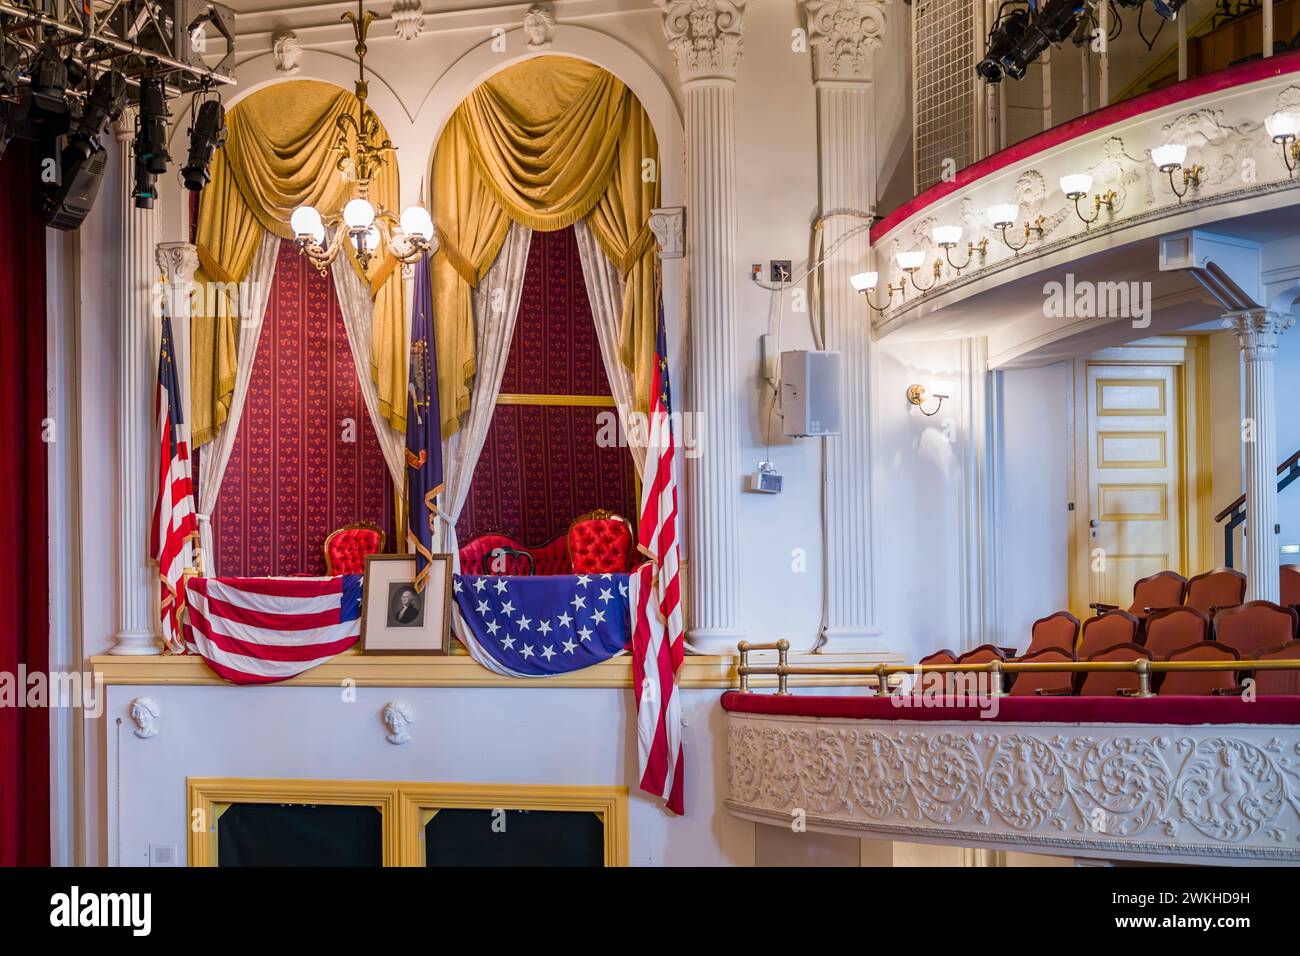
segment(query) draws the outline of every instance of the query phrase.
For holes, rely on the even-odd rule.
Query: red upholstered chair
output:
[[[920,659],[918,663],[923,665],[928,664],[953,664],[957,662],[956,654],[950,649],[944,648],[930,654]]]
[[[1300,696],[1300,670],[1258,670],[1253,672],[1256,693],[1260,696]],[[1293,640],[1279,646],[1262,650],[1253,656],[1258,660],[1293,660],[1300,661],[1300,640]]]
[[[1284,606],[1300,608],[1300,565],[1291,564],[1280,566],[1280,603]]]
[[[1197,643],[1209,640],[1211,635],[1211,622],[1209,616],[1198,610],[1187,607],[1173,607],[1153,611],[1146,620],[1144,646],[1152,652],[1154,660],[1167,660],[1170,653]]]
[[[1005,661],[1007,655],[998,647],[991,644],[986,644],[958,655],[956,662],[963,664],[979,664],[988,663],[994,660]]]
[[[1131,695],[1137,692],[1139,685],[1138,674],[1134,672],[1097,672],[1085,673],[1078,691],[1079,696],[1102,696]],[[1144,658],[1151,660],[1151,653],[1139,644],[1129,642],[1116,645],[1089,656],[1088,661],[1131,661]]]
[[[1231,568],[1222,567],[1193,577],[1189,581],[1183,603],[1188,606],[1212,615],[1216,609],[1240,605],[1244,599],[1246,587],[1246,576],[1241,572]]]
[[[524,545],[503,534],[487,533],[476,537],[460,549],[460,573],[479,575],[558,575],[571,573],[565,537],[561,535],[540,546]]]
[[[1238,691],[1238,676],[1235,670],[1214,671],[1171,672],[1163,674],[1157,692],[1161,695],[1189,695],[1198,696],[1231,693]],[[1240,656],[1234,648],[1215,641],[1202,641],[1174,651],[1167,658],[1171,661],[1215,661],[1234,662],[1240,660]]]
[[[382,553],[385,542],[385,533],[373,522],[361,521],[335,530],[326,537],[323,545],[327,574],[335,575],[364,573],[366,555]]]
[[[1035,654],[1047,649],[1060,649],[1073,655],[1073,651],[1078,641],[1080,622],[1075,616],[1065,611],[1058,611],[1034,622],[1031,629],[1031,641],[1025,652],[1025,657]]]
[[[1265,601],[1251,601],[1244,604],[1219,610],[1214,617],[1215,640],[1236,649],[1243,658],[1248,658],[1262,650],[1280,645],[1296,638],[1298,614],[1294,609]]]
[[[616,573],[630,570],[635,541],[630,522],[625,518],[605,509],[597,509],[574,520],[568,532],[568,549],[573,573]]]
[[[1068,695],[1072,693],[1074,680],[1078,675],[1067,672],[1023,672],[1015,675],[1009,691],[1009,696],[1044,696]],[[1075,662],[1077,659],[1074,653],[1057,647],[1051,647],[1020,658],[1020,662],[1058,663]]]
[[[1173,571],[1165,570],[1141,579],[1134,584],[1132,604],[1128,607],[1128,612],[1141,620],[1145,619],[1149,609],[1167,608],[1182,605],[1188,582],[1185,578]],[[1113,605],[1093,603],[1090,607],[1100,612],[1118,609]]]
[[[1102,613],[1083,622],[1081,635],[1076,653],[1082,661],[1088,659],[1094,654],[1118,644],[1135,642],[1138,634],[1139,622],[1135,616],[1123,610],[1115,610]]]

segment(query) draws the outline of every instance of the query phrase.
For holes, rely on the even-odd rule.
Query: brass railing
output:
[[[989,696],[1006,696],[1002,675],[1032,672],[1084,673],[1101,672],[1129,672],[1138,674],[1138,688],[1132,697],[1147,698],[1155,696],[1150,687],[1151,674],[1177,672],[1225,671],[1300,670],[1300,660],[1174,661],[1157,661],[1141,658],[1131,661],[1046,662],[1005,661],[995,660],[985,663],[961,664],[881,664],[870,667],[788,663],[789,642],[783,639],[772,643],[759,644],[742,641],[738,643],[739,663],[737,669],[740,691],[748,693],[750,676],[777,676],[777,695],[788,695],[790,675],[830,677],[875,677],[874,682],[864,682],[864,686],[875,686],[878,694],[887,692],[893,675],[933,673],[981,673],[989,675]],[[749,652],[775,649],[779,655],[777,664],[749,664]]]

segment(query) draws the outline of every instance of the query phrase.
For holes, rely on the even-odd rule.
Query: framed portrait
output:
[[[417,592],[415,585],[416,563],[413,555],[371,554],[366,557],[362,599],[361,638],[362,654],[446,655],[450,650],[450,622],[452,591],[452,554],[434,554],[430,563],[428,580],[423,590]]]

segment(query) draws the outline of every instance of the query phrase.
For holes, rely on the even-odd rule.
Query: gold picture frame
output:
[[[423,590],[417,594],[414,587],[416,568],[415,556],[408,554],[367,554],[363,582],[361,622],[361,653],[368,655],[444,656],[450,654],[453,555],[444,553],[431,555],[428,580]]]

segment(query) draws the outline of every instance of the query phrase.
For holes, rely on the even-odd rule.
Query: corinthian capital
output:
[[[1228,313],[1223,317],[1222,326],[1235,331],[1243,357],[1249,361],[1262,360],[1272,360],[1277,350],[1279,336],[1294,325],[1295,320],[1292,315],[1261,308]]]
[[[663,14],[663,25],[668,44],[674,55],[682,83],[702,79],[735,79],[743,46],[742,19],[747,0],[655,0]]]
[[[155,262],[169,283],[184,284],[190,283],[199,265],[196,245],[180,242],[166,242],[157,244],[155,251]]]
[[[806,16],[809,40],[812,50],[815,81],[840,80],[871,80],[871,52],[883,42],[886,24],[883,0],[800,0]]]

